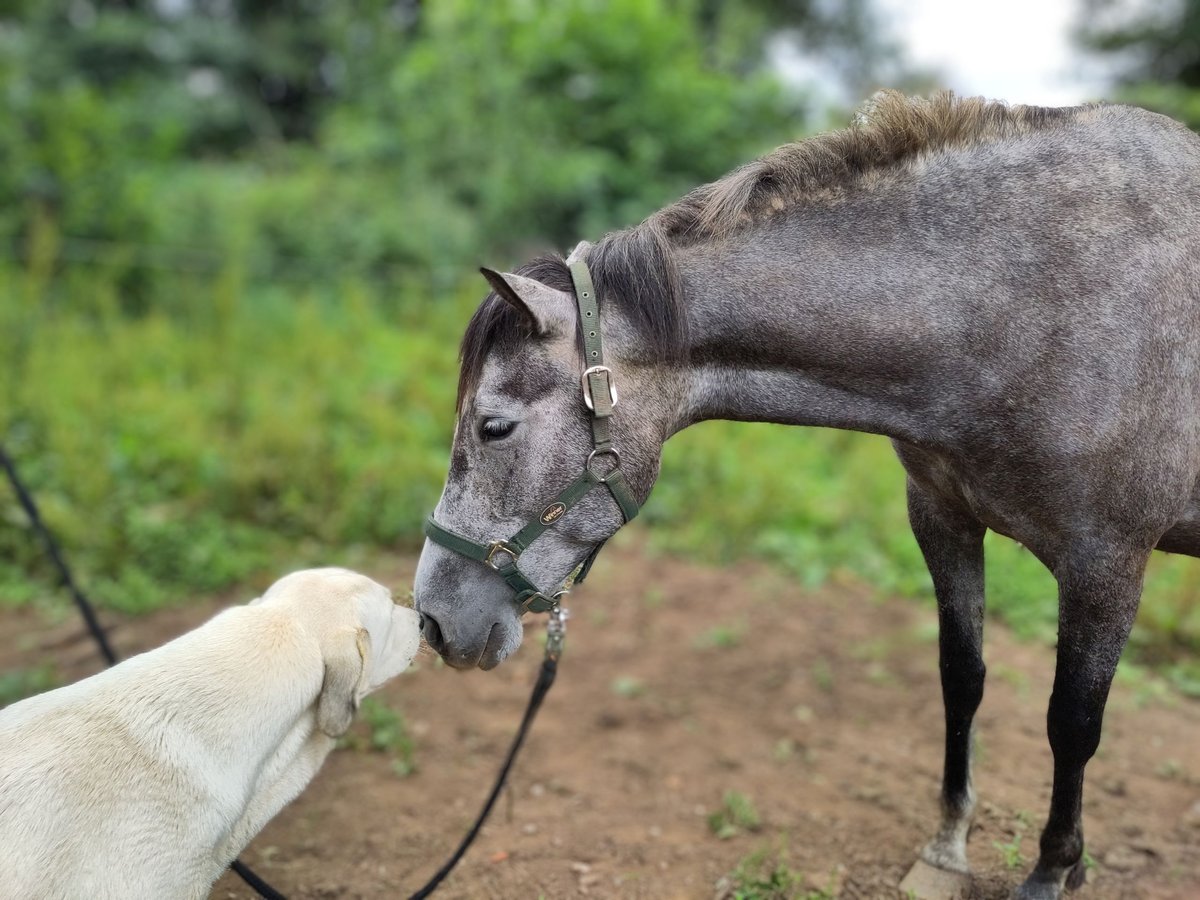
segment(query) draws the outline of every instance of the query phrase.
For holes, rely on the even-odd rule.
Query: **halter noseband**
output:
[[[593,441],[593,448],[585,460],[582,474],[566,487],[533,519],[509,539],[484,543],[471,540],[442,526],[430,514],[425,523],[424,532],[429,539],[457,553],[485,564],[495,570],[516,593],[516,601],[523,611],[541,612],[556,609],[569,583],[582,583],[604,543],[598,544],[578,567],[563,580],[561,588],[548,598],[517,566],[519,557],[534,541],[557,523],[572,506],[601,484],[608,489],[627,523],[637,515],[639,507],[620,469],[620,457],[611,440],[609,420],[618,401],[618,396],[611,370],[604,365],[597,297],[586,262],[572,255],[568,262],[578,308],[585,367],[580,377],[583,403],[590,412]],[[612,467],[602,474],[596,471],[596,461],[603,456],[611,456]]]

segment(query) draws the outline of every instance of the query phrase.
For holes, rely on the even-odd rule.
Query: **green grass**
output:
[[[0,672],[0,708],[59,686],[59,680],[52,665],[46,664],[37,667]]]
[[[808,879],[788,864],[786,850],[782,847],[773,852],[765,848],[755,851],[740,861],[734,871],[723,880],[725,889],[719,895],[730,900],[832,900],[836,895],[832,887],[810,888]]]
[[[401,712],[372,697],[367,697],[363,701],[357,718],[362,724],[339,740],[339,747],[359,751],[367,751],[385,754],[390,758],[392,770],[400,777],[406,777],[416,771],[415,744],[409,731],[406,719]]]
[[[708,816],[709,829],[717,838],[725,840],[746,832],[758,831],[761,827],[761,819],[752,801],[745,795],[736,791],[727,791],[723,797],[721,806]]]
[[[457,341],[483,286],[470,281],[449,293],[421,285],[394,291],[352,280],[322,289],[253,282],[235,266],[217,276],[179,275],[170,298],[135,318],[121,312],[116,289],[97,267],[56,270],[50,264],[0,270],[0,439],[16,458],[89,591],[106,607],[138,613],[250,579],[258,587],[289,566],[353,559],[379,549],[417,549],[421,522],[442,489],[453,422]],[[905,519],[903,473],[886,439],[844,432],[722,422],[697,425],[667,443],[660,482],[635,529],[639,541],[719,565],[750,556],[776,563],[804,586],[849,577],[889,594],[931,599],[931,584]],[[1156,556],[1133,637],[1137,659],[1159,667],[1184,688],[1200,684],[1195,652],[1200,646],[1200,562]],[[1055,582],[1031,554],[1010,541],[990,534],[986,546],[990,609],[1024,635],[1052,642],[1056,625]],[[14,497],[0,488],[0,603],[21,604],[55,593],[53,575],[27,532]],[[697,642],[715,648],[739,641],[738,625],[717,622]],[[662,594],[647,588],[645,606],[656,607]]]

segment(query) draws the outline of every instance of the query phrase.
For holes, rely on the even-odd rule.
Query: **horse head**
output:
[[[545,256],[510,274],[482,270],[492,289],[473,317],[463,338],[456,422],[447,484],[431,519],[413,587],[426,638],[452,667],[492,669],[519,647],[523,636],[521,616],[525,608],[546,609],[566,577],[593,556],[646,499],[656,478],[671,399],[678,396],[671,367],[662,363],[682,350],[681,319],[660,312],[655,319],[631,314],[613,276],[598,277],[600,302],[586,303],[591,287],[580,289],[566,260]],[[595,249],[582,244],[571,261]],[[614,271],[601,260],[596,275]],[[530,597],[544,604],[529,607]]]

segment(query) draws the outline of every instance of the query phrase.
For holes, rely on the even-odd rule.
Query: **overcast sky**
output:
[[[880,0],[880,6],[890,18],[893,31],[904,44],[913,63],[942,73],[946,85],[957,92],[1013,102],[1041,105],[1068,105],[1104,97],[1106,85],[1100,65],[1076,52],[1069,35],[1080,5],[1078,0],[1007,0],[1003,3],[976,3],[965,0]]]

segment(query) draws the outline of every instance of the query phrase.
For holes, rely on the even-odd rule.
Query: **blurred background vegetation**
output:
[[[856,102],[881,85],[924,91],[937,85],[936,75],[912,70],[871,0],[833,4],[812,0],[360,0],[6,0],[0,21],[0,441],[18,461],[86,583],[107,607],[136,613],[295,565],[420,546],[420,523],[441,490],[451,429],[457,340],[484,287],[473,271],[480,262],[509,267],[533,252],[630,224],[683,192],[780,143],[846,120],[837,98]],[[854,434],[714,423],[693,428],[669,444],[661,483],[638,528],[651,545],[674,553],[756,555],[788,567],[808,584],[845,571],[887,593],[929,597],[929,582],[904,520],[902,474],[885,440]],[[1145,4],[1082,0],[1078,41],[1113,60],[1117,96],[1162,109],[1200,127],[1200,2]],[[1134,641],[1142,656],[1169,665],[1200,646],[1200,563],[1157,560]],[[1054,636],[1054,582],[1026,552],[999,538],[989,542],[990,604],[1024,633]],[[0,491],[0,603],[17,604],[53,598],[53,579],[7,489]],[[783,77],[780,52],[816,60],[834,88]]]

